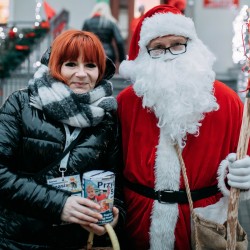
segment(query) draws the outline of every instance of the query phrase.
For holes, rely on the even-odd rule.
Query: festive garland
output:
[[[22,38],[20,38],[10,37],[6,39],[6,47],[0,58],[0,78],[5,78],[9,76],[11,72],[21,65],[22,62],[28,57],[32,50],[48,32],[49,31],[49,27],[45,25],[45,27],[40,27],[42,26],[22,30],[23,35],[24,34]]]

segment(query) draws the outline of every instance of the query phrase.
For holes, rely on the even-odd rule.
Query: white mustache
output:
[[[170,53],[165,53],[167,54],[164,54],[160,57],[155,59],[158,59],[165,62],[168,61],[174,60],[175,59],[180,56],[181,56],[181,54],[175,55],[174,55]]]

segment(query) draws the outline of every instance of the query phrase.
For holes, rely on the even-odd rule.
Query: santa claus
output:
[[[227,184],[234,187],[248,189],[250,185],[250,170],[244,172],[245,178],[237,178],[245,170],[250,168],[250,159],[246,158],[240,161],[235,161],[235,157],[231,155],[230,161],[224,160],[229,154],[236,151],[241,123],[243,105],[236,93],[221,82],[215,80],[215,74],[212,68],[215,59],[213,55],[197,36],[193,22],[190,18],[186,17],[176,8],[166,5],[159,5],[148,11],[140,20],[131,41],[128,60],[122,62],[119,72],[122,76],[130,79],[132,84],[118,95],[118,112],[121,123],[124,164],[125,201],[127,206],[127,219],[126,228],[129,239],[129,246],[125,249],[147,250],[190,249],[190,212],[179,162],[174,145],[178,144],[182,149],[182,154],[186,167],[187,175],[195,207],[203,207],[217,202],[222,196],[229,193],[224,181],[228,168]],[[240,167],[235,171],[229,170],[236,165]],[[249,192],[245,192],[246,198],[250,197]]]

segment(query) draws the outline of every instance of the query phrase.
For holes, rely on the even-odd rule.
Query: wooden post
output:
[[[235,250],[236,248],[237,239],[236,234],[238,218],[238,212],[239,198],[240,190],[235,188],[231,188],[230,193],[228,208],[227,225],[227,250]],[[247,153],[250,135],[250,94],[249,90],[250,80],[250,76],[249,74],[248,84],[248,88],[244,105],[244,109],[243,113],[241,129],[240,134],[237,151],[237,159],[241,159],[245,157]],[[249,72],[249,67],[250,65],[249,58],[247,58],[247,64],[246,66]],[[249,17],[248,20],[248,33],[249,31],[250,19]],[[248,14],[248,18],[250,14],[250,9],[247,10]],[[250,45],[250,34],[248,34],[249,43]]]

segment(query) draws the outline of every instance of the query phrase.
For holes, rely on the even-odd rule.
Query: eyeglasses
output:
[[[148,49],[148,52],[151,57],[155,59],[155,58],[159,58],[163,55],[168,51],[173,55],[177,55],[182,54],[186,52],[187,43],[185,44],[179,44],[175,45],[165,48],[158,48]]]

